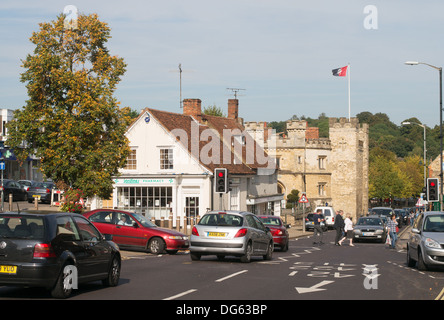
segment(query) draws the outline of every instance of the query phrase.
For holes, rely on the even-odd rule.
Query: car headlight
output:
[[[177,236],[169,236],[168,238],[171,240],[180,240],[184,239],[182,240],[187,240],[188,238],[189,237]]]
[[[441,247],[441,245],[436,241],[430,238],[426,238],[424,241],[425,246],[430,247],[428,248],[440,249]]]

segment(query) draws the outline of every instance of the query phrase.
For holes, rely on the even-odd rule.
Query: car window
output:
[[[269,217],[261,217],[260,219],[264,225],[277,226],[281,226],[282,224],[280,219],[276,217],[271,216]]]
[[[96,242],[100,240],[101,239],[101,235],[95,227],[89,221],[84,218],[80,217],[74,217],[74,219],[79,228],[80,234],[84,242]]]
[[[135,222],[133,218],[129,215],[125,213],[121,212],[116,212],[116,219],[117,225],[132,226],[133,226]]]
[[[0,238],[11,238],[42,239],[44,235],[44,225],[43,218],[30,216],[16,215],[12,216],[8,215],[2,215],[0,218]]]
[[[110,223],[110,224],[114,221],[112,220],[113,212],[103,211],[101,211],[94,214],[89,217],[89,220],[93,222],[104,223]]]
[[[225,226],[234,227],[243,225],[243,219],[241,216],[223,213],[208,213],[210,214],[205,214],[199,222],[199,225],[212,226]]]
[[[265,231],[265,227],[258,217],[257,216],[253,216],[253,220],[254,219],[256,223],[257,229],[264,231]]]
[[[79,232],[71,217],[69,216],[62,216],[56,218],[57,228],[56,232],[56,236],[62,238],[66,241],[70,240],[79,241],[80,237]]]

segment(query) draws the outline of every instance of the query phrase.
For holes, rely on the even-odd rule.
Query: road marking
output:
[[[319,288],[321,287],[328,284],[335,282],[333,281],[329,281],[325,280],[308,288],[304,287],[295,287],[295,288],[300,294],[305,293],[315,292],[320,291],[327,290],[323,288]]]
[[[214,281],[216,282],[221,282],[228,279],[236,276],[243,273],[248,272],[248,270],[242,270],[244,271],[240,271],[227,276],[223,278],[221,278],[217,280]]]
[[[180,293],[174,296],[169,297],[162,300],[173,300],[177,298],[181,297],[194,292],[198,290],[196,289],[190,289],[190,290]]]
[[[444,287],[439,294],[435,299],[436,300],[444,300]]]

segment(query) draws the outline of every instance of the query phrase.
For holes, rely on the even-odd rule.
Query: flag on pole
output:
[[[348,66],[345,66],[345,67],[334,69],[332,71],[333,76],[336,76],[345,77],[347,73],[347,70]]]

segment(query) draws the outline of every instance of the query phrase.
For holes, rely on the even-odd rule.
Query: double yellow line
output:
[[[444,300],[444,287],[435,299],[436,300]]]

